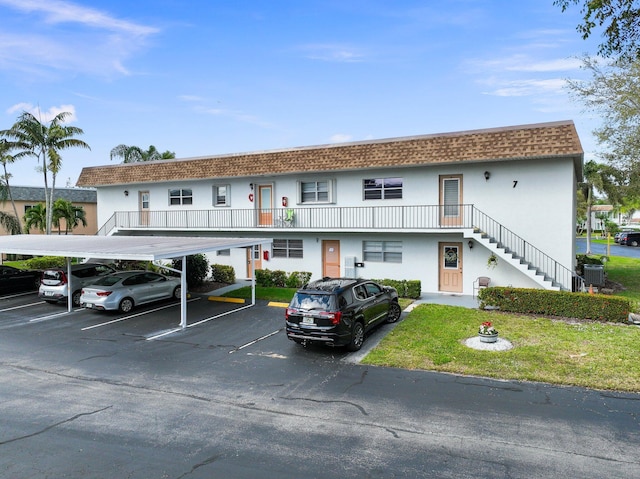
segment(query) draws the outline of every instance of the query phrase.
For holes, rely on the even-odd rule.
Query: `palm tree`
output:
[[[617,182],[620,172],[613,167],[608,165],[601,164],[591,160],[584,165],[584,180],[579,187],[581,188],[586,199],[587,212],[586,213],[587,220],[586,231],[587,237],[586,254],[591,254],[591,234],[592,228],[591,224],[592,214],[591,210],[594,203],[594,189],[606,194],[613,203],[617,203],[616,198],[618,194]]]
[[[86,214],[83,208],[74,205],[69,201],[59,198],[54,203],[53,223],[58,229],[58,234],[61,234],[61,219],[65,219],[65,236],[82,222],[82,226],[87,226]]]
[[[33,206],[27,210],[24,216],[25,223],[24,228],[25,233],[29,233],[32,228],[35,228],[44,233],[47,223],[47,219],[46,208],[44,204],[40,203]]]
[[[21,230],[20,220],[15,202],[12,195],[9,180],[11,175],[7,170],[7,164],[15,162],[15,157],[9,154],[10,147],[8,143],[5,139],[0,139],[0,163],[2,163],[3,169],[3,173],[0,177],[0,198],[3,202],[8,198],[11,202],[14,213],[18,226],[16,234],[20,234]]]
[[[17,217],[4,212],[0,212],[0,224],[9,234],[14,235],[21,233],[20,227],[20,223]]]
[[[150,145],[146,151],[137,146],[129,146],[124,144],[120,144],[111,150],[110,155],[111,161],[115,158],[122,158],[124,163],[128,163],[160,160],[167,159],[175,159],[175,153],[167,150],[161,154],[154,145]]]
[[[8,130],[0,131],[0,136],[10,139],[9,143],[11,147],[20,150],[13,157],[17,159],[26,156],[35,156],[40,163],[44,178],[46,221],[45,226],[46,234],[50,234],[52,221],[53,210],[52,206],[55,187],[55,179],[61,167],[60,151],[73,147],[90,148],[88,144],[73,137],[83,134],[83,130],[77,127],[69,126],[63,124],[65,120],[72,113],[68,112],[62,112],[58,114],[46,125],[32,114],[24,111],[18,118],[17,122]],[[53,180],[51,188],[49,190],[49,172],[51,172]]]

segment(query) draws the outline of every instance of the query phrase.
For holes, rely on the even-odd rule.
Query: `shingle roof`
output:
[[[77,182],[77,186],[98,186],[194,179],[245,177],[317,172],[354,170],[374,168],[419,166],[419,165],[567,157],[573,158],[578,178],[582,176],[583,151],[573,121],[556,122],[480,130],[389,139],[268,151],[171,160],[90,167],[84,167]]]
[[[97,194],[95,189],[65,188],[56,188],[54,192],[54,200],[61,198],[74,203],[97,203]],[[45,202],[45,188],[37,187],[11,186],[11,192],[12,198],[17,201]]]

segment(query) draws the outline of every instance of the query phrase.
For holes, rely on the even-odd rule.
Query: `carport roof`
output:
[[[137,236],[40,235],[17,235],[13,236],[0,236],[0,252],[10,254],[19,254],[39,256],[55,256],[129,260],[152,261],[179,257],[201,253],[205,253],[234,248],[249,247],[260,244],[269,244],[273,240],[262,238],[226,238],[202,237]]]

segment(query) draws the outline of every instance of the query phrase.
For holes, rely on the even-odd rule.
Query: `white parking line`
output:
[[[55,318],[61,316],[65,315],[70,314],[69,312],[65,310],[65,311],[33,319],[29,320],[30,323],[40,322]],[[72,314],[74,312],[80,311],[82,309],[71,310]]]
[[[40,302],[27,304],[25,305],[17,306],[9,308],[0,309],[0,312],[4,312],[13,310],[25,308],[37,305],[43,304],[46,302],[44,301],[38,301]]]
[[[254,344],[258,343],[258,342],[280,333],[282,331],[282,327],[281,329],[275,331],[243,345],[233,350],[229,351],[229,354],[239,351]]]
[[[84,331],[104,326],[127,320],[133,318],[155,312],[175,306],[179,306],[179,304],[170,304],[165,306],[164,306],[151,310],[138,313],[113,320],[107,322],[101,323],[83,328],[80,330]],[[187,301],[187,303],[200,300],[202,298],[194,298]]]

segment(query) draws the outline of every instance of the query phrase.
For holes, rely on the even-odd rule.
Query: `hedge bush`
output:
[[[186,259],[187,263],[186,274],[187,278],[186,279],[188,287],[193,287],[201,285],[203,283],[209,272],[209,264],[205,255],[203,254],[188,255]],[[174,259],[171,266],[175,269],[182,270],[182,260]]]
[[[624,298],[607,295],[597,295],[585,293],[577,293],[506,287],[491,287],[480,290],[478,295],[481,310],[489,306],[498,308],[502,311],[521,313],[595,320],[606,322],[627,322],[630,309],[630,301]]]
[[[213,281],[218,282],[229,284],[233,284],[236,280],[235,271],[233,267],[231,266],[216,264],[211,264],[211,275]]]
[[[421,294],[421,281],[417,280],[403,280],[383,279],[378,280],[373,280],[380,284],[393,287],[397,290],[399,297],[405,298],[416,299],[420,298]]]
[[[282,287],[297,288],[307,283],[311,277],[311,272],[293,272],[288,275],[285,271],[279,270],[259,269],[255,271],[256,285],[262,287]]]
[[[45,256],[40,257],[35,257],[30,259],[25,262],[26,267],[30,269],[38,269],[57,268],[66,266],[66,259],[63,257]]]

